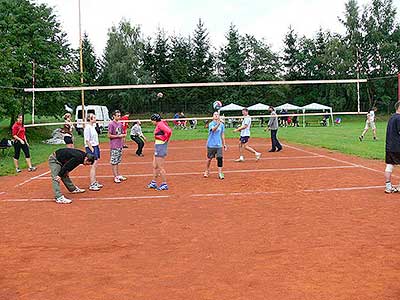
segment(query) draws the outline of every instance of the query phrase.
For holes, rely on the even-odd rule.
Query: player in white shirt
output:
[[[364,130],[359,138],[360,142],[361,141],[363,140],[365,135],[369,129],[370,128],[372,129],[373,133],[373,139],[375,140],[377,139],[376,135],[376,131],[375,118],[376,120],[375,114],[378,108],[374,107],[368,112]]]
[[[87,117],[88,124],[86,123],[84,131],[84,137],[86,153],[94,154],[95,160],[91,167],[90,174],[90,183],[89,190],[94,191],[98,191],[104,186],[98,182],[97,183],[96,176],[96,172],[98,161],[100,158],[100,154],[98,134],[95,127],[96,123],[96,116],[90,113]]]
[[[258,152],[249,146],[247,144],[250,137],[251,119],[251,118],[248,114],[248,110],[249,109],[245,108],[242,110],[243,120],[241,126],[235,129],[234,131],[236,132],[240,132],[240,136],[239,147],[240,157],[234,161],[239,162],[245,161],[244,160],[244,150],[246,150],[254,154],[255,154],[256,161],[257,160],[259,160],[262,154]]]

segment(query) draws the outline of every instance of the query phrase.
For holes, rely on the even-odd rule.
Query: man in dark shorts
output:
[[[388,122],[386,136],[386,155],[385,162],[386,160],[385,179],[386,182],[385,187],[385,193],[395,193],[399,191],[399,189],[392,186],[391,180],[391,176],[393,171],[394,165],[400,165],[400,101],[395,104],[396,113],[392,115]]]
[[[85,190],[80,188],[73,184],[69,176],[69,172],[70,172],[81,164],[86,165],[91,165],[95,162],[95,158],[91,153],[86,153],[80,150],[72,148],[63,148],[54,152],[49,158],[49,166],[51,173],[53,190],[55,195],[56,203],[61,204],[68,204],[72,203],[72,200],[65,198],[60,189],[60,179],[70,192],[75,194],[85,192]]]

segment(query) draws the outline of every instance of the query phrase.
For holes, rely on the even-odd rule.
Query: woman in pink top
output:
[[[172,131],[165,121],[162,121],[160,114],[153,114],[151,117],[151,121],[156,127],[154,131],[155,145],[155,149],[153,163],[153,179],[148,186],[148,188],[160,190],[168,190],[168,186],[166,180],[166,172],[164,168],[165,157],[167,156],[167,152],[168,144],[170,138],[172,134]],[[160,186],[157,185],[157,179],[160,175],[162,182]]]

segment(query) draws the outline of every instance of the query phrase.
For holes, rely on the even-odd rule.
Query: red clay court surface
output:
[[[268,153],[267,140],[253,139],[250,143],[264,155],[257,163],[251,154],[243,164],[233,162],[238,153],[236,140],[229,140],[230,147],[225,154],[225,180],[217,180],[216,161],[210,178],[202,178],[205,162],[205,141],[171,141],[166,165],[170,190],[159,192],[144,188],[151,178],[152,143],[147,144],[144,158],[135,157],[132,144],[124,153],[121,171],[129,180],[118,185],[112,182],[107,145],[103,145],[101,165],[97,177],[106,186],[100,191],[68,196],[75,201],[70,205],[54,204],[47,164],[39,165],[38,172],[0,178],[0,300],[25,299],[30,300],[77,299],[81,300],[106,299],[219,299],[283,299],[400,299],[400,195],[384,195],[383,190],[383,163],[361,159],[319,149],[288,145],[280,153]],[[79,187],[87,188],[89,168],[81,166],[70,175]]]

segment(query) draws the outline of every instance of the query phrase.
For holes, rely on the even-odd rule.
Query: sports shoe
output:
[[[363,139],[363,136],[359,136],[359,139],[362,143]]]
[[[373,140],[376,141],[377,139],[377,137],[373,137]]]
[[[100,189],[100,187],[95,184],[97,183],[94,183],[89,186],[89,190],[94,191],[99,191]]]
[[[391,194],[392,193],[397,193],[399,192],[398,188],[396,188],[392,186],[393,187],[386,187],[385,189],[385,193]]]
[[[256,152],[255,157],[257,161],[260,159],[261,155],[261,153],[257,153]]]
[[[278,152],[282,151],[283,148],[279,148],[279,150],[278,148],[276,152]]]
[[[141,153],[142,154],[137,154],[135,155],[139,157],[143,157],[145,156]]]
[[[17,168],[16,169],[16,173],[20,173],[21,171],[21,169]]]
[[[56,203],[59,204],[68,204],[72,203],[72,200],[68,199],[63,196],[59,196],[61,197],[56,198]]]
[[[203,175],[204,178],[208,178],[209,176],[209,171],[205,171]]]
[[[237,162],[243,162],[244,160],[244,158],[242,157],[239,158],[234,161]]]
[[[114,176],[114,182],[117,183],[121,183],[122,182],[120,178],[118,177],[120,176],[116,176],[115,178]]]
[[[105,185],[98,183],[100,182],[95,181],[97,182],[94,182],[94,183],[97,187],[101,188]]]
[[[123,145],[123,148],[128,148],[128,146],[127,145]]]
[[[155,181],[151,181],[150,184],[149,183],[147,187],[150,189],[158,189],[157,183]]]
[[[168,190],[168,185],[165,183],[164,183],[160,185],[157,190],[161,191],[162,190]]]
[[[219,179],[223,180],[224,178],[224,173],[219,173],[218,176]]]
[[[120,181],[126,181],[127,179],[127,178],[121,175],[118,175],[120,176],[116,176],[118,177]]]
[[[28,168],[29,173],[30,172],[35,171],[38,169],[35,167],[32,167]]]
[[[78,187],[76,187],[76,189],[70,193],[76,194],[80,193],[84,193],[85,191],[85,189],[81,189]]]

